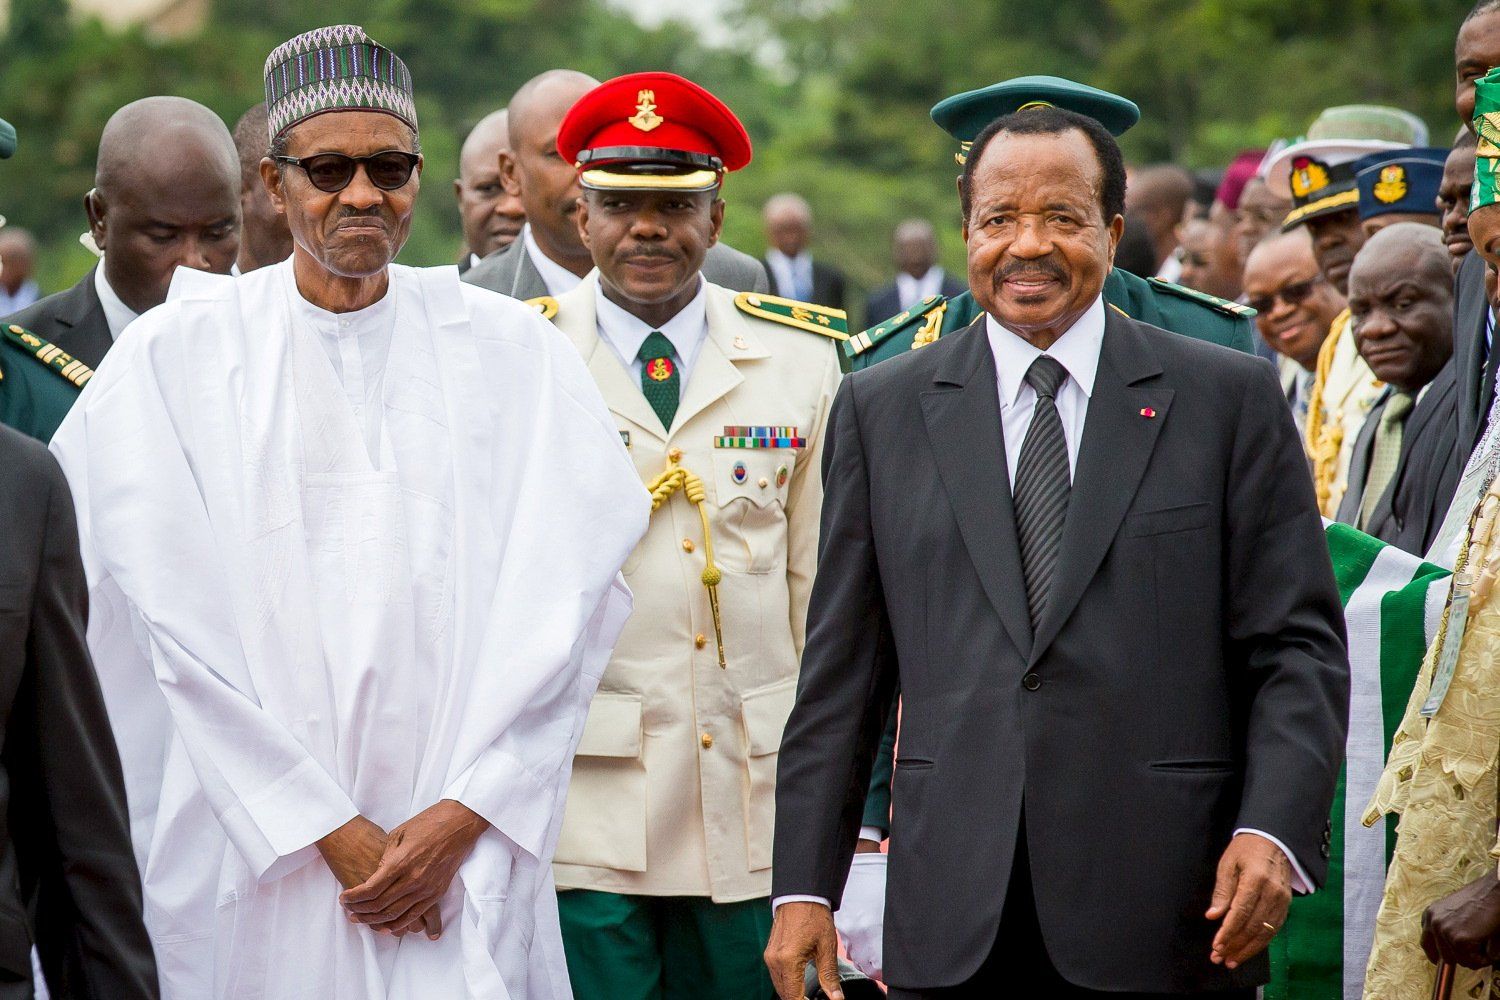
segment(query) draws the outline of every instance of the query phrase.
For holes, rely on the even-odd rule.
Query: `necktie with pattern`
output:
[[[1061,538],[1071,492],[1071,474],[1063,426],[1056,405],[1056,394],[1068,377],[1068,371],[1054,358],[1043,355],[1034,361],[1024,377],[1038,396],[1018,460],[1014,490],[1014,507],[1029,608],[1034,628],[1045,608],[1059,554]]]
[[[669,339],[661,332],[652,332],[643,343],[636,357],[643,362],[641,378],[643,394],[666,430],[670,430],[680,400],[680,376],[673,355],[673,347]]]
[[[1365,528],[1374,509],[1389,486],[1398,465],[1404,429],[1404,422],[1414,406],[1415,396],[1411,393],[1398,391],[1389,397],[1381,414],[1371,452],[1371,459],[1360,506],[1358,527]]]

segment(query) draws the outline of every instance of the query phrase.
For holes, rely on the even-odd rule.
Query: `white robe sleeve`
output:
[[[250,677],[237,616],[243,599],[231,582],[244,566],[234,541],[244,536],[229,511],[211,510],[183,439],[187,434],[197,447],[230,447],[233,435],[216,436],[214,416],[169,403],[153,372],[188,360],[163,356],[144,363],[152,344],[143,328],[115,348],[130,355],[115,360],[69,418],[83,425],[59,437],[62,449],[81,448],[94,559],[115,579],[145,628],[154,674],[209,803],[236,848],[259,878],[280,877],[311,858],[312,844],[358,814],[349,797],[285,726],[264,709]],[[170,305],[154,320],[164,323],[176,320]],[[68,454],[65,467],[77,467],[81,456]]]

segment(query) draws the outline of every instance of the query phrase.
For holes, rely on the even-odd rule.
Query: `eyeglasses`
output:
[[[362,157],[353,157],[339,153],[321,153],[306,157],[276,156],[274,161],[302,168],[315,188],[326,193],[339,193],[352,182],[358,167],[363,166],[370,183],[381,190],[394,191],[407,184],[421,159],[420,155],[400,150],[386,150]]]
[[[1319,274],[1305,280],[1287,285],[1269,296],[1260,296],[1248,299],[1246,305],[1260,313],[1270,313],[1278,299],[1290,306],[1296,306],[1305,301],[1324,280],[1323,275]]]

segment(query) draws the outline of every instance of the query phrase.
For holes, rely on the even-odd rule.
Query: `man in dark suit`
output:
[[[83,199],[93,240],[104,253],[103,261],[71,288],[45,298],[5,319],[56,345],[90,367],[96,367],[117,338],[138,315],[164,302],[173,273],[179,265],[227,275],[236,261],[241,223],[239,159],[235,144],[222,120],[206,107],[179,97],[151,97],[123,106],[109,119],[101,136],[94,188]]]
[[[1351,267],[1349,305],[1356,345],[1375,375],[1388,385],[1357,437],[1346,491],[1337,519],[1414,554],[1423,556],[1447,511],[1457,485],[1455,385],[1452,362],[1452,272],[1440,230],[1419,223],[1399,223],[1377,232],[1363,246]]]
[[[1269,974],[1263,950],[1281,925],[1294,887],[1313,889],[1326,874],[1329,814],[1345,739],[1348,674],[1342,615],[1306,464],[1273,370],[1262,361],[1152,328],[1105,308],[1100,294],[1123,223],[1124,167],[1117,144],[1096,121],[1058,108],[1029,108],[997,120],[976,138],[961,185],[970,276],[984,314],[969,329],[846,379],[827,426],[822,543],[797,700],[780,749],[773,876],[776,916],[766,957],[783,1000],[800,996],[803,966],[815,961],[823,988],[836,997],[834,925],[827,901],[839,900],[858,833],[867,779],[897,683],[903,695],[902,755],[896,766],[884,962],[892,998],[989,997],[1019,988],[1036,997],[1199,995],[1250,997]]]
[[[946,298],[956,298],[967,290],[966,283],[947,274],[938,263],[938,245],[935,231],[931,223],[924,219],[910,219],[898,224],[893,237],[893,256],[897,274],[894,281],[871,294],[867,299],[865,318],[868,327],[909,309],[929,296],[940,295]]]
[[[87,593],[69,487],[44,446],[8,428],[0,427],[0,496],[7,498],[10,515],[0,548],[0,768],[0,998],[31,998],[33,989],[30,951],[34,941],[53,998],[157,998],[156,964],[143,923],[140,881],[130,843],[121,765],[85,641]]]
[[[499,154],[501,182],[506,192],[520,199],[526,221],[518,238],[463,271],[463,280],[522,300],[558,296],[574,288],[595,266],[576,223],[579,189],[576,166],[561,159],[557,152],[557,132],[565,116],[577,100],[599,86],[599,81],[577,71],[557,69],[547,71],[522,84],[508,105],[508,149]],[[770,290],[763,267],[753,258],[719,241],[710,248],[701,272],[708,281],[737,291],[764,292]]]
[[[764,263],[771,280],[771,293],[783,298],[807,302],[844,311],[847,307],[845,277],[839,269],[815,259],[809,250],[812,237],[812,217],[810,205],[800,196],[790,192],[772,196],[763,207],[763,220],[768,246]]]

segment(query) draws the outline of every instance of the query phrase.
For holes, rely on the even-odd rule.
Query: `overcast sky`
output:
[[[668,19],[683,21],[693,25],[701,31],[705,42],[716,45],[728,42],[728,32],[722,21],[722,12],[728,0],[609,0],[611,5],[631,13],[638,22],[652,27]]]

